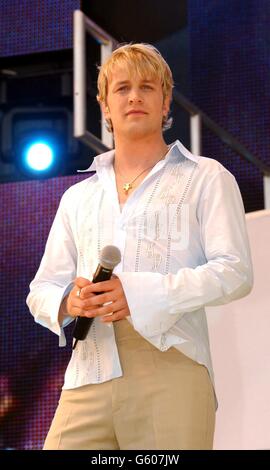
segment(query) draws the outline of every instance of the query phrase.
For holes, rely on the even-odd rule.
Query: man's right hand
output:
[[[74,280],[74,286],[67,296],[63,299],[60,307],[59,312],[58,320],[60,325],[61,325],[65,317],[69,316],[74,317],[81,316],[85,316],[85,312],[88,311],[89,313],[89,306],[85,310],[85,302],[86,298],[83,299],[80,297],[84,287],[89,286],[92,282],[85,278],[79,277]],[[87,297],[88,299],[96,294],[90,293]],[[78,295],[80,292],[80,296]]]

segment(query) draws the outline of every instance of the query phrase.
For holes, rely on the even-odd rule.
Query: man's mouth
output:
[[[132,110],[128,112],[127,115],[134,114],[147,114],[147,113],[141,110]]]

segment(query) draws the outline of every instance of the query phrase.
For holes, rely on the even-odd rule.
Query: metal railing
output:
[[[108,132],[105,121],[104,116],[101,117],[101,140],[99,139],[87,129],[86,123],[87,109],[87,92],[86,87],[87,75],[86,52],[86,33],[90,34],[100,45],[101,49],[101,65],[116,47],[117,41],[111,36],[92,21],[79,10],[75,10],[74,13],[74,75],[74,137],[78,138],[85,143],[98,152],[103,152],[113,147],[113,138],[112,134]]]
[[[264,197],[264,205],[265,209],[270,209],[270,167],[255,156],[237,139],[230,133],[219,125],[190,101],[186,97],[176,90],[173,90],[173,99],[175,103],[187,112],[190,116],[190,132],[191,152],[197,155],[202,155],[201,146],[202,124],[215,134],[216,136],[232,150],[248,161],[255,165],[263,175]]]
[[[237,153],[255,165],[263,173],[270,175],[270,167],[256,157],[229,132],[220,126],[178,91],[174,89],[173,94],[173,98],[174,102],[187,112],[190,114],[191,144],[191,152],[199,156],[201,153],[201,124],[203,124],[217,136],[219,137],[221,141],[227,145]]]

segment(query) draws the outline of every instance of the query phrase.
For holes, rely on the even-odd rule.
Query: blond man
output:
[[[147,44],[125,44],[116,49],[100,69],[98,80],[98,100],[115,142],[114,150],[97,156],[89,169],[97,171],[95,175],[69,188],[63,196],[49,235],[41,265],[31,285],[27,303],[36,320],[60,336],[60,345],[65,345],[64,327],[77,316],[95,319],[86,339],[78,342],[68,366],[58,407],[43,449],[212,449],[213,443],[216,405],[213,374],[204,307],[228,302],[248,294],[252,285],[252,269],[241,194],[233,176],[216,160],[192,155],[179,141],[167,146],[162,131],[168,126],[173,80],[170,68],[156,48]],[[120,249],[122,258],[111,280],[98,283],[90,282],[100,257],[100,249],[107,245],[115,245]]]

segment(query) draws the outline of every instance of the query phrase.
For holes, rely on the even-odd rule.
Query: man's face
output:
[[[106,119],[110,119],[112,122],[115,138],[122,136],[132,138],[148,136],[155,134],[161,134],[162,130],[162,118],[167,115],[169,111],[170,98],[168,96],[164,101],[162,87],[159,79],[151,78],[147,78],[143,79],[135,75],[131,77],[126,67],[116,66],[111,75],[111,79],[108,84],[107,103],[102,105],[102,109]]]

